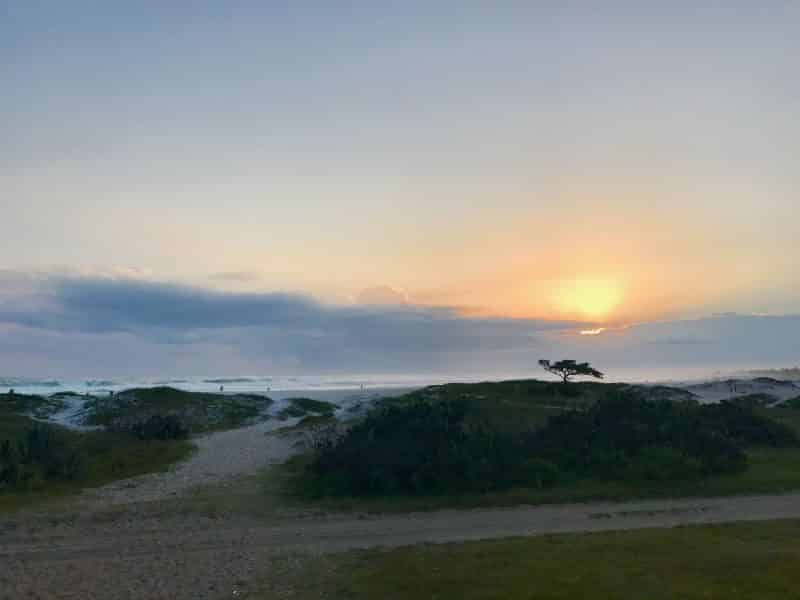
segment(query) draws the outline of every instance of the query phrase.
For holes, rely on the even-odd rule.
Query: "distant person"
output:
[[[221,394],[224,390],[224,385],[220,385],[220,386],[219,390]]]
[[[10,388],[8,394],[10,395],[14,395],[15,392],[13,388]]]

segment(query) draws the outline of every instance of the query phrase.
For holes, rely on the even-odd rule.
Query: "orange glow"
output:
[[[556,309],[561,313],[569,315],[575,315],[585,319],[594,320],[604,320],[620,305],[623,299],[623,290],[619,284],[611,280],[590,278],[567,281],[558,286],[553,296],[553,302]]]

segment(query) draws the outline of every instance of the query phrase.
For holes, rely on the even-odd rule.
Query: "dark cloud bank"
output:
[[[645,324],[597,336],[577,336],[582,324],[546,321],[492,318],[464,318],[451,309],[384,305],[330,306],[298,294],[223,293],[177,285],[130,280],[71,277],[34,277],[22,274],[0,273],[0,372],[38,376],[48,373],[80,376],[87,373],[132,374],[176,374],[267,372],[391,372],[486,375],[534,372],[537,358],[567,356],[592,360],[601,367],[742,366],[786,365],[800,360],[800,316],[764,317],[727,315],[697,320]]]

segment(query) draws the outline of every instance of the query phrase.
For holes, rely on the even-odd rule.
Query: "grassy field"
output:
[[[276,578],[265,585],[260,598],[284,597],[299,600],[317,599],[450,600],[783,600],[800,597],[800,521],[771,522],[584,534],[574,534],[456,544],[416,546],[392,550],[359,551],[335,556],[275,561]]]

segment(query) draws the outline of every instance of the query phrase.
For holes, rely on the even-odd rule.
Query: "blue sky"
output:
[[[351,318],[346,332],[326,321],[342,342],[358,348],[388,335],[396,313],[363,305],[365,289],[391,288],[409,310],[459,328],[469,342],[450,335],[452,349],[428,356],[440,336],[416,334],[416,350],[386,361],[399,370],[431,363],[498,366],[520,363],[530,350],[505,325],[579,322],[623,333],[575,350],[603,357],[613,346],[621,363],[651,354],[622,351],[619,339],[637,348],[631,324],[695,323],[714,313],[767,314],[791,320],[800,310],[797,203],[800,175],[799,5],[792,2],[674,2],[670,3],[392,2],[4,2],[0,12],[0,200],[3,220],[0,255],[5,282],[0,360],[20,370],[41,350],[41,368],[63,371],[80,367],[42,340],[89,340],[99,348],[126,345],[125,358],[114,362],[106,350],[92,355],[98,370],[151,369],[144,355],[174,357],[173,369],[219,363],[234,371],[272,363],[294,368],[360,370],[372,355],[348,349],[347,359],[325,358],[335,344],[300,349],[301,329],[284,329],[282,345],[254,342],[256,325],[236,324],[210,348],[200,323],[170,324],[163,338],[129,326],[137,284],[181,292],[184,301],[214,297],[214,321],[237,308],[215,293],[253,302],[268,317],[276,297],[319,308],[337,323],[352,311],[379,311],[381,337]],[[777,356],[766,341],[751,355],[718,353],[705,361],[794,361],[798,350],[787,341]],[[94,312],[113,287],[119,307],[98,331]],[[485,350],[494,335],[507,335],[510,349],[464,354],[463,345]],[[43,307],[36,323],[16,310],[21,305]],[[68,300],[81,283],[81,311]],[[36,282],[22,294],[20,281]]]

